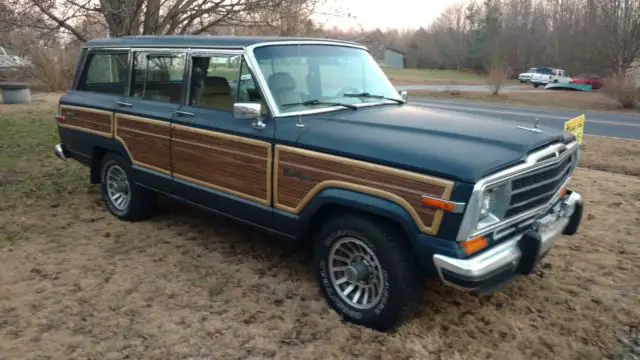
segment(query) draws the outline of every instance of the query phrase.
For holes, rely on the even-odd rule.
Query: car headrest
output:
[[[295,79],[288,73],[284,72],[280,72],[269,75],[268,82],[269,87],[273,92],[277,92],[285,90],[293,90],[297,87]]]
[[[220,77],[208,77],[204,79],[204,87],[202,95],[206,96],[211,95],[230,95],[231,90],[228,82],[226,78]]]

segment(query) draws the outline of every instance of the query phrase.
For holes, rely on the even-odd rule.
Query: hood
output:
[[[563,142],[569,139],[562,131],[540,127],[543,132],[535,132],[517,128],[515,124],[490,118],[414,105],[381,105],[315,115],[305,119],[305,129],[298,138],[298,144],[303,147],[442,177],[472,183],[493,172],[522,161],[531,151],[553,142]]]

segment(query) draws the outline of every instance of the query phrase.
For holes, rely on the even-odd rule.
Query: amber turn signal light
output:
[[[443,210],[449,212],[454,212],[456,207],[455,204],[445,201],[432,198],[423,197],[421,200],[421,203],[426,206]]]
[[[561,187],[559,191],[559,195],[561,198],[565,196],[567,192],[566,188],[565,187]]]
[[[462,244],[465,254],[470,255],[471,255],[487,247],[488,243],[487,239],[483,236],[480,236],[473,239],[467,241],[463,243]]]

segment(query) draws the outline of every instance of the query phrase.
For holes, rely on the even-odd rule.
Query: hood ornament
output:
[[[539,133],[543,133],[543,131],[538,127],[539,121],[539,120],[537,117],[535,120],[534,127],[532,128],[527,127],[523,126],[516,126],[516,128],[533,132]]]

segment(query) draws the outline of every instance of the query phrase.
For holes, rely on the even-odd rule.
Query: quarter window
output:
[[[85,72],[78,86],[78,90],[117,95],[124,95],[127,81],[128,65],[128,53],[124,52],[122,53],[98,53],[90,54],[85,68]]]
[[[131,90],[131,96],[156,101],[180,104],[182,99],[184,86],[184,67],[185,63],[184,56],[180,55],[155,55],[151,54],[137,53],[134,57],[132,89]]]

